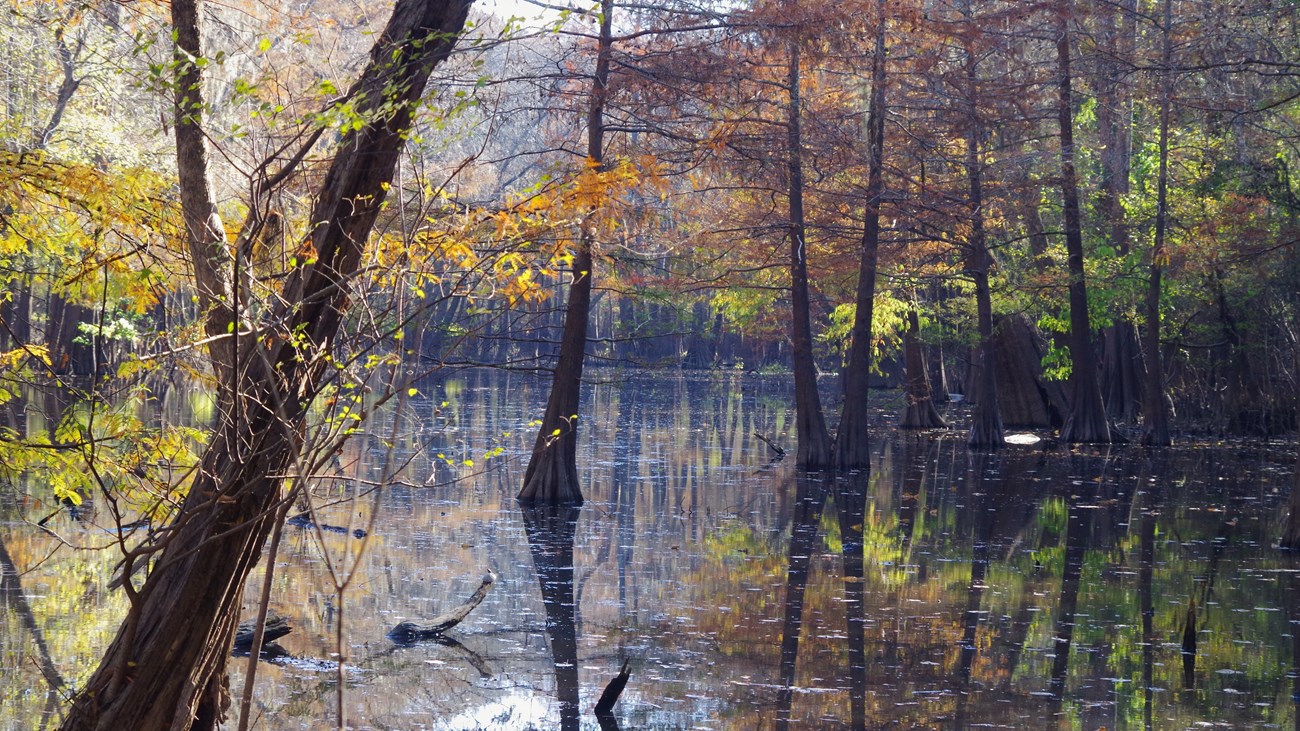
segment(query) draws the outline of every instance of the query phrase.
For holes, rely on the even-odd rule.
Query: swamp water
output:
[[[746,376],[628,377],[590,387],[580,456],[587,502],[581,509],[521,509],[514,501],[546,389],[533,379],[474,372],[423,385],[399,424],[377,423],[339,459],[335,497],[362,494],[348,503],[321,499],[320,519],[347,532],[284,528],[270,606],[294,625],[278,658],[259,664],[254,729],[332,729],[337,695],[336,633],[342,628],[348,724],[357,729],[602,729],[1071,728],[1094,729],[1299,728],[1300,564],[1271,548],[1285,514],[1295,455],[1265,446],[1188,446],[1147,454],[1136,449],[1049,451],[1014,446],[995,456],[968,454],[961,433],[882,437],[870,475],[831,481],[797,477],[754,433],[793,449],[792,406],[786,379]],[[0,502],[5,574],[0,596],[0,729],[31,729],[55,722],[61,701],[48,680],[83,681],[120,619],[124,599],[107,588],[115,551],[74,551],[66,546],[111,543],[94,521],[59,515],[42,530],[29,523],[49,511],[9,490]],[[484,602],[443,641],[397,646],[384,636],[400,620],[423,621],[465,600],[490,567],[500,576]],[[590,708],[625,660],[633,673],[612,721],[599,725]],[[357,565],[340,603],[330,574]],[[260,571],[250,579],[245,611],[251,616],[263,581]],[[247,658],[230,663],[236,704]]]

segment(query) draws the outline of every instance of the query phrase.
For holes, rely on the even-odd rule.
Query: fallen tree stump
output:
[[[497,573],[490,569],[483,578],[480,585],[466,602],[435,617],[428,624],[419,624],[407,621],[399,623],[388,634],[389,639],[398,644],[409,644],[417,641],[437,638],[464,620],[469,613],[481,603],[497,579]]]

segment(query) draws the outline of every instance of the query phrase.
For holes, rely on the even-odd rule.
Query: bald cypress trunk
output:
[[[971,35],[967,33],[965,50],[966,111],[966,171],[969,189],[970,233],[966,246],[965,270],[974,281],[977,309],[978,344],[976,348],[973,375],[978,384],[972,384],[978,392],[967,442],[972,449],[1000,449],[1004,444],[1004,431],[1000,413],[995,359],[993,318],[989,280],[992,258],[987,242],[983,196],[983,181],[981,156],[983,129],[979,116],[978,56]],[[962,12],[969,24],[975,24],[970,0],[965,1]]]
[[[594,222],[590,216],[583,223],[571,270],[571,280],[565,314],[559,357],[556,364],[547,405],[518,498],[521,502],[572,503],[581,504],[583,499],[576,463],[576,455],[581,384],[591,307],[595,241]],[[587,148],[588,162],[602,170],[604,163],[604,110],[608,84],[612,44],[612,0],[602,0],[596,68],[590,93],[587,118],[588,137]]]
[[[907,313],[907,326],[903,340],[906,387],[906,404],[899,423],[900,428],[922,429],[947,428],[946,423],[935,407],[930,384],[928,371],[919,337],[919,317],[914,308]]]
[[[1124,64],[1133,58],[1136,29],[1134,14],[1136,6],[1135,0],[1124,0],[1098,9],[1100,54],[1095,63],[1096,77],[1093,85],[1097,91],[1097,120],[1102,139],[1099,155],[1102,176],[1098,206],[1109,228],[1108,243],[1114,257],[1125,257],[1130,251],[1130,239],[1124,198],[1130,191],[1133,98],[1124,82]],[[1134,423],[1141,412],[1143,403],[1144,363],[1134,320],[1126,313],[1118,313],[1114,322],[1102,330],[1102,356],[1100,374],[1103,401],[1110,417],[1120,423]]]
[[[803,199],[803,191],[800,80],[800,53],[798,38],[791,40],[787,79],[788,102],[787,107],[788,156],[789,254],[791,283],[791,341],[796,401],[797,467],[809,469],[821,469],[830,465],[831,441],[826,425],[817,384],[816,366],[814,360],[807,258],[807,246]]]
[[[1162,61],[1158,143],[1159,151],[1155,232],[1150,256],[1148,281],[1144,307],[1146,329],[1143,335],[1143,351],[1148,367],[1144,385],[1142,443],[1151,446],[1167,446],[1171,444],[1168,421],[1168,408],[1166,403],[1162,356],[1160,349],[1160,306],[1168,213],[1167,208],[1169,132],[1172,90],[1172,38],[1170,33],[1172,20],[1172,0],[1165,0],[1162,34]]]
[[[1097,359],[1093,347],[1085,276],[1081,218],[1074,148],[1071,56],[1069,23],[1073,12],[1073,0],[1062,0],[1057,29],[1058,114],[1064,223],[1068,258],[1070,318],[1071,390],[1070,413],[1061,432],[1062,441],[1073,443],[1109,443],[1111,437],[1098,379]]]
[[[849,361],[844,373],[845,398],[834,446],[834,464],[841,468],[862,468],[870,465],[870,446],[868,398],[870,382],[872,323],[880,232],[880,207],[883,190],[883,156],[885,109],[886,57],[886,17],[884,0],[877,0],[878,22],[875,47],[872,63],[872,83],[867,118],[869,166],[863,231],[859,255],[859,273],[855,300],[856,308],[851,338]]]

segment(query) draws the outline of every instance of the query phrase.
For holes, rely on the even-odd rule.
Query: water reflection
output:
[[[1065,550],[1053,639],[1052,663],[1049,690],[1052,701],[1052,716],[1059,716],[1064,696],[1071,651],[1076,627],[1076,616],[1085,554],[1088,548],[1098,489],[1096,480],[1086,479],[1073,480],[1066,503]],[[1072,472],[1077,475],[1094,474],[1090,469],[1099,458],[1090,458],[1076,455],[1071,457]],[[1102,479],[1098,470],[1098,480]]]
[[[35,661],[46,684],[44,705],[40,713],[40,729],[46,729],[53,720],[67,685],[52,659],[41,628],[24,592],[19,572],[2,540],[0,540],[0,607],[16,615],[37,652]]]
[[[789,727],[800,638],[803,624],[804,598],[807,587],[810,563],[813,555],[823,508],[826,502],[828,490],[822,478],[798,475],[791,478],[795,489],[794,509],[791,527],[781,629],[778,707],[775,727],[783,731]]]
[[[544,390],[525,377],[470,373],[422,385],[407,424],[375,423],[374,435],[350,443],[320,488],[318,520],[331,526],[364,526],[371,503],[348,501],[356,485],[380,479],[385,459],[404,468],[382,494],[375,530],[364,536],[326,530],[287,530],[277,563],[272,607],[296,627],[281,643],[298,664],[262,666],[258,673],[257,722],[273,731],[310,728],[331,715],[333,638],[338,615],[321,552],[366,549],[347,602],[348,716],[371,728],[595,729],[601,722],[588,712],[602,685],[629,659],[634,673],[615,714],[624,728],[742,730],[779,728],[1180,728],[1206,724],[1295,728],[1300,584],[1290,559],[1269,550],[1295,465],[1291,454],[1243,448],[1069,453],[1010,448],[995,456],[970,455],[959,438],[879,438],[871,472],[823,482],[797,478],[786,464],[773,465],[755,431],[792,446],[789,392],[781,379],[628,377],[593,386],[584,399],[594,407],[580,454],[588,502],[582,509],[519,508],[514,499]],[[48,700],[39,655],[73,685],[96,658],[123,608],[120,593],[105,589],[113,553],[68,550],[103,538],[103,529],[60,512],[42,528],[33,524],[52,511],[33,488],[2,493],[3,540],[28,609],[7,589],[0,617],[0,727],[37,728]],[[498,568],[500,583],[446,640],[395,650],[384,634],[399,621],[425,621],[464,600],[488,565]],[[1195,600],[1194,691],[1183,693],[1183,639]]]
[[[555,683],[560,712],[560,728],[566,731],[579,729],[579,685],[574,574],[574,539],[581,508],[573,506],[537,505],[521,506],[528,543],[541,593],[546,616],[545,627],[553,658]]]
[[[1155,569],[1155,554],[1157,518],[1160,514],[1162,495],[1161,482],[1149,479],[1154,472],[1153,457],[1143,458],[1138,475],[1138,485],[1147,487],[1145,504],[1141,508],[1139,528],[1139,577],[1138,581],[1139,609],[1141,620],[1141,654],[1142,723],[1144,731],[1152,731],[1153,725],[1154,693],[1154,662],[1158,639],[1154,631],[1155,611],[1153,593],[1153,581]],[[1163,455],[1154,458],[1163,462]]]
[[[1289,601],[1289,609],[1288,614],[1291,630],[1292,657],[1291,666],[1293,717],[1293,724],[1295,731],[1300,731],[1300,561],[1293,561],[1286,582]]]
[[[839,524],[843,567],[844,602],[849,680],[850,726],[854,731],[866,729],[867,664],[865,637],[866,630],[865,597],[866,580],[864,554],[864,527],[868,505],[869,471],[838,476],[834,484],[834,499]]]

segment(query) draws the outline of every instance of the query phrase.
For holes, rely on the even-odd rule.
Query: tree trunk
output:
[[[1059,79],[1058,118],[1060,133],[1061,181],[1069,276],[1071,376],[1071,412],[1061,432],[1061,440],[1070,443],[1110,443],[1111,437],[1098,381],[1097,364],[1091,341],[1091,332],[1084,267],[1084,259],[1078,185],[1074,155],[1072,82],[1069,22],[1073,14],[1073,0],[1062,0],[1062,7],[1057,29],[1057,54]]]
[[[907,316],[907,328],[904,333],[904,344],[906,383],[906,405],[899,424],[899,428],[916,429],[925,429],[946,428],[947,424],[937,410],[931,397],[931,389],[922,346],[919,339],[919,317],[915,309],[909,309]]]
[[[1131,247],[1123,198],[1129,193],[1132,137],[1132,98],[1122,84],[1124,69],[1121,64],[1131,61],[1136,27],[1133,19],[1134,0],[1126,0],[1115,7],[1107,6],[1099,10],[1101,53],[1096,64],[1097,118],[1102,138],[1099,154],[1102,176],[1098,207],[1109,226],[1109,245],[1115,257],[1125,257]],[[1134,423],[1141,410],[1145,377],[1136,328],[1127,314],[1118,314],[1115,322],[1102,330],[1101,384],[1104,404],[1110,417],[1122,423]]]
[[[807,469],[821,469],[830,465],[831,441],[826,427],[817,384],[816,367],[813,356],[805,220],[804,222],[802,158],[799,39],[791,39],[787,79],[788,89],[788,187],[791,299],[792,309],[791,332],[792,359],[795,383],[797,448],[796,466]]]
[[[93,335],[80,329],[82,323],[93,325],[97,322],[93,309],[69,301],[59,294],[51,292],[49,296],[46,345],[56,372],[76,376],[92,376],[96,369],[95,349],[92,343]]]
[[[592,240],[584,233],[573,256],[572,277],[564,324],[560,356],[556,364],[547,406],[518,498],[521,502],[582,503],[583,499],[576,462],[578,416],[580,409],[581,380],[587,339],[586,333],[590,309],[593,258],[591,252]]]
[[[1146,328],[1143,338],[1143,348],[1147,366],[1143,404],[1142,445],[1167,446],[1171,444],[1168,422],[1168,409],[1166,405],[1162,355],[1160,351],[1160,306],[1168,211],[1167,206],[1169,129],[1172,92],[1172,38],[1171,34],[1172,12],[1172,0],[1165,0],[1162,49],[1162,60],[1158,143],[1159,151],[1155,231],[1150,260],[1148,284],[1144,304]]]
[[[884,0],[878,0],[875,51],[872,60],[872,84],[867,118],[869,165],[863,233],[861,243],[854,323],[852,328],[849,361],[844,373],[844,403],[834,445],[834,462],[837,467],[847,469],[868,467],[870,463],[869,398],[873,309],[880,233],[880,209],[883,181],[886,64],[886,16]]]
[[[1030,256],[1035,270],[1040,274],[1046,273],[1052,263],[1048,254],[1049,242],[1045,226],[1042,219],[1037,191],[1024,203],[1023,214],[1026,235]]]
[[[1061,425],[1068,411],[1066,395],[1060,382],[1046,380],[1041,365],[1045,350],[1040,336],[1024,314],[1019,313],[998,318],[995,324],[993,349],[996,360],[999,395],[999,410],[1004,427],[1043,428]]]
[[[1229,356],[1230,365],[1226,373],[1227,383],[1224,408],[1228,430],[1232,433],[1265,436],[1271,434],[1271,420],[1266,396],[1256,376],[1246,347],[1247,342],[1237,325],[1237,319],[1229,306],[1221,269],[1212,271],[1212,285],[1214,289],[1220,323]]]
[[[967,442],[969,447],[977,449],[998,449],[1004,446],[1003,429],[999,408],[995,355],[993,349],[993,320],[989,279],[992,258],[988,249],[984,221],[981,153],[983,128],[978,115],[978,61],[971,37],[968,33],[965,37],[966,125],[966,172],[969,186],[970,234],[967,244],[965,269],[975,283],[979,341],[975,352],[973,381],[978,383],[979,398],[975,401],[971,427]],[[963,4],[963,14],[968,24],[975,25],[970,0]]]
[[[576,454],[581,385],[591,308],[595,234],[593,212],[583,223],[578,245],[574,254],[559,357],[556,364],[547,405],[518,498],[521,502],[582,503],[583,499],[576,463]],[[588,107],[588,163],[603,170],[604,144],[604,109],[608,85],[612,44],[612,0],[602,0],[597,61]]]
[[[65,731],[130,729],[134,731],[214,729],[228,703],[224,670],[238,618],[242,589],[268,534],[284,475],[301,445],[305,410],[322,384],[326,360],[319,355],[333,344],[347,301],[347,282],[360,268],[363,247],[371,231],[430,71],[449,54],[469,12],[469,0],[399,0],[360,80],[350,92],[364,126],[345,135],[323,181],[310,220],[319,222],[309,238],[317,259],[293,270],[284,285],[281,304],[266,315],[263,338],[242,341],[238,360],[225,362],[218,370],[239,376],[223,394],[220,422],[181,509],[157,545],[128,552],[123,570],[131,609],[100,665],[73,701],[62,727]],[[173,0],[174,23],[194,23],[194,28],[177,28],[177,36],[197,35],[198,6],[188,0]],[[150,551],[158,551],[155,565],[140,589],[129,580],[134,564],[149,560]],[[236,352],[233,344],[212,350],[214,359]],[[187,218],[187,223],[212,228],[212,221]]]
[[[19,274],[9,283],[14,289],[12,297],[0,298],[0,350],[7,350],[24,345],[30,344],[31,277],[25,274]]]
[[[203,66],[196,61],[205,58],[200,22],[205,0],[172,1],[172,21],[176,47],[173,58],[176,66],[174,113],[179,195],[198,304],[210,342],[208,347],[220,387],[225,388],[230,384],[231,375],[228,370],[235,362],[234,339],[226,336],[235,324],[233,281],[227,267],[229,256],[226,230],[213,198],[206,132],[203,124],[206,105]]]
[[[1122,318],[1102,330],[1102,348],[1101,381],[1104,403],[1109,416],[1120,423],[1134,423],[1142,409],[1143,395],[1142,391],[1145,383],[1142,354],[1135,328],[1128,319]]]

